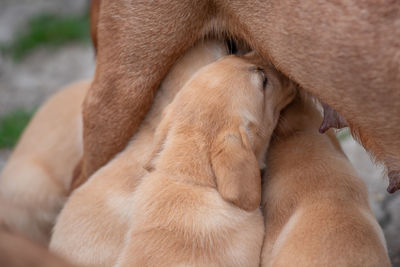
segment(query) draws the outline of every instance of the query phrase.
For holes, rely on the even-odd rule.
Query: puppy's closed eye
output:
[[[262,82],[262,89],[265,90],[268,82],[268,79],[265,73],[265,70],[262,68],[258,66],[251,66],[250,68],[249,66],[249,71],[254,72],[256,72],[258,76],[259,75]]]

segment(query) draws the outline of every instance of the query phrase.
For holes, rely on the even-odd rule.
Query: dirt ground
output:
[[[94,71],[94,55],[92,49],[89,45],[71,44],[54,51],[50,51],[46,49],[39,49],[18,64],[7,58],[0,56],[0,116],[18,108],[32,108],[39,105],[55,91],[71,82],[92,76]],[[366,182],[370,195],[370,202],[376,217],[383,228],[392,260],[393,266],[400,266],[400,192],[391,196],[386,192],[387,178],[384,174],[382,166],[373,164],[368,155],[361,146],[350,137],[342,140],[342,146],[358,173]],[[57,0],[38,1],[28,0],[22,1],[0,0],[1,7],[0,12],[0,42],[11,39],[16,28],[22,26],[26,18],[44,10],[52,10],[66,12],[74,12],[84,9],[88,1],[78,0],[61,1]],[[0,171],[4,165],[10,153],[10,149],[0,149]],[[36,1],[37,5],[26,5]]]

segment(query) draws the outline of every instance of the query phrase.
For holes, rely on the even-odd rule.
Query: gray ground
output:
[[[11,41],[16,31],[25,25],[27,19],[35,15],[45,13],[45,12],[57,14],[70,14],[82,12],[86,7],[89,1],[89,0],[14,0],[0,0],[0,43]]]
[[[49,51],[41,48],[17,64],[6,58],[0,58],[0,116],[19,107],[31,108],[40,104],[50,95],[61,87],[73,81],[92,76],[94,69],[94,57],[91,47],[83,45],[73,44],[54,51]],[[383,168],[373,164],[364,149],[349,137],[342,141],[343,148],[359,174],[366,181],[370,194],[370,202],[375,214],[384,230],[389,250],[394,266],[400,266],[400,193],[393,195],[386,194],[387,178],[383,173]],[[44,11],[67,12],[77,12],[85,8],[87,1],[79,0],[64,1],[60,0],[49,0],[45,1],[35,0],[0,0],[0,43],[11,39],[16,29],[22,25],[28,17]],[[8,149],[0,149],[0,171],[10,153]],[[36,5],[31,5],[32,1]]]
[[[25,58],[22,62],[16,63],[9,58],[0,54],[0,117],[4,114],[16,108],[22,107],[29,108],[36,107],[55,90],[75,80],[92,76],[94,69],[94,54],[90,45],[69,44],[60,49],[56,50],[52,49],[40,48],[32,54]],[[31,16],[49,12],[58,14],[61,13],[82,13],[87,7],[87,1],[81,0],[70,0],[66,1],[58,0],[0,0],[0,44],[9,43],[17,31],[23,28],[27,21]]]

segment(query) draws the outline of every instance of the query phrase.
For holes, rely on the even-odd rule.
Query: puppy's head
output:
[[[260,169],[264,167],[264,156],[268,146],[270,138],[278,120],[280,112],[293,98],[295,94],[295,86],[275,70],[271,65],[265,64],[254,54],[242,57],[228,56],[209,66],[202,77],[204,85],[202,89],[204,94],[209,96],[209,101],[214,114],[210,114],[210,118],[216,117],[218,125],[211,151],[211,161],[216,180],[218,191],[224,199],[246,210],[254,210],[259,206],[261,197],[261,184]]]
[[[157,161],[157,157],[167,146],[168,140],[178,140],[167,136],[178,132],[183,138],[197,142],[193,135],[206,137],[208,143],[211,166],[219,193],[227,201],[245,210],[251,211],[257,209],[261,200],[261,181],[260,170],[264,164],[264,155],[267,149],[270,138],[278,120],[280,112],[292,99],[295,94],[295,86],[281,75],[270,65],[264,63],[255,53],[243,57],[227,56],[199,70],[182,89],[168,108],[155,134],[155,145],[146,167],[150,172]],[[174,148],[173,150],[184,149],[186,154],[188,143]],[[196,143],[196,151],[205,147]]]

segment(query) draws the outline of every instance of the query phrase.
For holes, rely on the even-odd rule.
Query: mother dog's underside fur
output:
[[[84,102],[84,153],[81,176],[77,179],[76,186],[124,147],[150,106],[156,89],[170,67],[185,50],[199,40],[209,35],[219,36],[223,34],[243,40],[251,47],[273,62],[278,69],[344,116],[354,133],[377,160],[386,163],[391,179],[388,191],[394,191],[400,187],[400,60],[400,2],[395,0],[380,1],[370,0],[363,1],[347,0],[317,1],[273,0],[257,1],[223,0],[151,1],[121,0],[96,2],[95,5],[100,4],[97,27],[97,68],[94,82]]]

